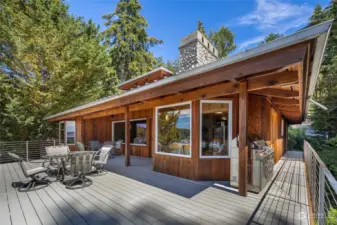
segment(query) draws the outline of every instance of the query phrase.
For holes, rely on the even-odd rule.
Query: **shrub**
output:
[[[291,150],[302,150],[303,152],[303,146],[305,135],[305,129],[301,128],[292,128],[291,125],[288,129],[288,149]]]

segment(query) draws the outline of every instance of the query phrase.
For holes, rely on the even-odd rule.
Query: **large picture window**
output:
[[[76,140],[76,126],[75,121],[63,121],[59,123],[59,142],[67,145],[71,145],[75,144]]]
[[[137,145],[146,145],[146,134],[147,132],[146,119],[136,119],[130,121],[131,128],[130,131],[130,144]],[[112,123],[112,137],[113,141],[125,141],[125,121],[116,121]]]
[[[156,125],[155,144],[156,152],[160,154],[166,154],[187,157],[191,157],[191,103],[181,103],[183,104],[178,104],[159,107],[156,108]]]
[[[200,123],[200,142],[200,158],[226,158],[230,156],[230,150],[232,127],[232,101],[209,100],[205,100],[200,103],[201,114],[200,115],[201,118]]]

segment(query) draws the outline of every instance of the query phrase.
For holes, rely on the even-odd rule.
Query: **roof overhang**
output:
[[[320,24],[306,28],[295,33],[251,49],[202,66],[193,69],[174,76],[171,76],[153,83],[148,84],[121,94],[119,95],[111,96],[80,106],[73,108],[57,114],[46,117],[47,120],[56,120],[60,117],[89,108],[98,106],[108,102],[117,100],[156,88],[170,84],[208,72],[237,63],[259,56],[298,44],[304,42],[316,39],[316,43],[309,84],[308,96],[312,95],[314,91],[320,67],[328,36],[331,28],[332,20]],[[307,103],[305,107],[309,107]]]

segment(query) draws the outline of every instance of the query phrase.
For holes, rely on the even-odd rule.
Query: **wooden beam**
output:
[[[82,117],[77,117],[75,121],[76,138],[76,142],[82,142],[83,144],[84,137],[83,139],[84,135],[84,123]]]
[[[289,65],[295,64],[303,61],[305,56],[306,48],[306,44],[301,44],[269,53],[236,63],[218,68],[213,70],[198,74],[188,78],[178,80],[172,83],[147,90],[127,96],[118,98],[114,100],[107,102],[66,115],[67,118],[95,112],[125,105],[129,105],[138,102],[155,98],[166,95],[176,94],[175,93],[217,84],[218,83],[249,76],[254,75]],[[249,84],[249,89],[253,90],[285,83],[291,83],[295,82],[289,74],[289,71],[285,71],[280,73],[282,79],[269,80],[267,75],[255,80],[257,82]],[[59,118],[50,119],[49,121],[63,120]],[[265,82],[262,86],[260,82]]]
[[[301,113],[300,112],[299,106],[288,106],[280,105],[282,106],[276,105],[277,108],[281,111],[297,112]]]
[[[304,92],[304,85],[303,68],[303,63],[299,63],[298,66],[298,72],[299,88],[299,94],[300,110],[301,114],[303,114],[303,110],[304,94],[303,96]]]
[[[119,108],[106,109],[108,110],[101,111],[94,113],[83,116],[83,119],[86,120],[95,118],[108,116],[111,115],[121,114],[125,113],[125,108],[123,107],[117,107]]]
[[[126,106],[125,109],[125,152],[125,165],[126,167],[130,166],[130,127],[131,129],[130,119],[129,106]]]
[[[272,75],[267,76],[253,77],[248,79],[248,91],[253,91],[262,89],[278,85],[286,85],[293,84],[298,82],[298,75],[296,71],[282,71],[284,72],[277,73],[271,76]]]
[[[297,99],[290,99],[282,98],[272,97],[271,100],[274,104],[281,105],[299,105],[299,100]]]
[[[264,88],[259,90],[250,92],[250,93],[260,95],[275,97],[286,98],[293,97],[297,97],[299,96],[299,92],[297,91],[283,89],[275,88]]]
[[[239,184],[238,182],[239,190],[239,194],[242,196],[247,196],[248,174],[248,158],[247,135],[247,129],[248,101],[248,93],[247,89],[248,85],[246,81],[242,81],[244,82],[240,82],[239,87]]]

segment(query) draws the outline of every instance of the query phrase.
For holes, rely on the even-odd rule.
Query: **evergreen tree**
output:
[[[337,1],[333,0],[323,11],[320,6],[317,6],[314,11],[313,16],[310,17],[310,26],[327,20],[334,19],[331,30],[323,60],[320,73],[318,79],[316,90],[313,97],[317,101],[328,107],[328,111],[324,111],[318,107],[312,106],[311,111],[310,109],[311,118],[313,122],[312,126],[320,133],[327,133],[329,137],[334,137],[337,133],[337,63],[337,21],[336,23],[337,15]]]
[[[155,58],[149,50],[149,48],[158,44],[162,43],[162,41],[148,35],[146,29],[148,26],[146,19],[140,14],[141,6],[138,0],[120,0],[114,12],[110,14],[103,15],[103,19],[107,20],[104,24],[108,27],[102,32],[104,45],[107,46],[111,57],[111,65],[116,71],[121,82],[125,81],[149,71],[155,66],[156,62]]]
[[[260,42],[259,46],[260,45],[261,45],[265,43],[268,43],[269,42],[277,39],[283,37],[283,35],[278,33],[269,33],[268,36],[263,40],[265,41]]]
[[[218,55],[220,59],[221,58],[225,57],[230,53],[235,50],[236,46],[234,40],[234,34],[227,28],[223,26],[221,26],[221,28],[217,31],[211,34],[212,35],[211,37],[212,39],[210,40],[214,45],[218,51]]]
[[[199,31],[206,37],[207,37],[207,35],[202,21],[200,20],[198,20],[197,29]]]
[[[61,0],[29,0],[25,1],[15,0],[2,0],[0,4],[0,102],[0,140],[22,140],[51,137],[56,131],[52,125],[43,119],[46,115],[58,112],[114,92],[112,85],[116,82],[114,70],[109,65],[110,61],[109,56],[101,45],[97,26],[91,20],[87,23],[80,18],[72,16],[68,13],[68,6]]]
[[[313,14],[309,19],[310,19],[310,25],[314,25],[319,23],[323,21],[324,19],[324,15],[321,5],[318,4],[315,8]]]

